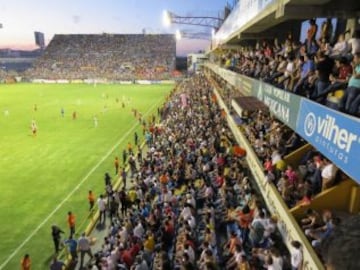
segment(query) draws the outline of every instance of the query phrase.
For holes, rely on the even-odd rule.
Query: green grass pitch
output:
[[[128,142],[134,143],[133,137],[136,130],[142,140],[142,129],[131,110],[135,108],[146,117],[157,112],[173,85],[96,85],[74,84],[70,85],[48,84],[16,84],[12,85],[0,85],[0,248],[0,269],[19,269],[20,259],[26,253],[30,254],[32,261],[32,269],[48,269],[53,252],[50,226],[57,223],[68,234],[66,214],[70,209],[76,216],[78,233],[85,228],[89,221],[88,214],[87,190],[92,189],[97,196],[104,191],[103,175],[107,170],[115,179],[113,163],[114,157],[118,156],[122,160],[121,151],[125,149]],[[38,128],[36,137],[32,136],[31,121],[35,120]],[[72,120],[72,114],[76,110],[77,120]],[[95,128],[94,115],[98,118],[98,126]],[[60,113],[64,108],[64,118]],[[122,108],[123,99],[126,107]],[[36,103],[37,111],[33,110]]]

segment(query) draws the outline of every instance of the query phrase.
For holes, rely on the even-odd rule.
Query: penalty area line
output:
[[[137,119],[134,124],[116,143],[100,160],[86,175],[70,193],[60,202],[57,206],[29,235],[9,256],[0,266],[0,270],[4,268],[9,262],[31,239],[49,220],[65,203],[80,187],[94,172],[111,154],[129,134],[139,125]],[[148,115],[161,101],[162,97],[158,102],[154,103],[146,112],[144,116]]]

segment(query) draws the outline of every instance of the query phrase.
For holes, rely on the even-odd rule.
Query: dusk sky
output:
[[[46,45],[50,41],[54,34],[89,33],[115,33],[119,34],[140,33],[145,29],[147,33],[175,33],[176,29],[189,29],[188,25],[174,25],[169,28],[162,25],[162,10],[168,10],[178,15],[209,16],[217,16],[223,9],[227,2],[223,0],[110,0],[0,0],[0,22],[3,26],[0,30],[0,48],[32,49],[36,48],[34,38],[34,31],[39,31],[45,34]],[[209,41],[183,39],[177,42],[177,54],[181,55],[209,47]],[[205,28],[197,27],[194,31],[204,32]]]

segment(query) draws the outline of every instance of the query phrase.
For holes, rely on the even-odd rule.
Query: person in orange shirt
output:
[[[159,178],[160,183],[166,185],[168,183],[169,179],[167,175],[168,174],[163,173],[165,174],[162,174]]]
[[[68,213],[68,216],[67,220],[70,231],[70,236],[73,236],[75,232],[75,216],[70,210]]]
[[[119,160],[117,156],[116,155],[114,162],[115,171],[115,175],[118,175],[119,169]]]
[[[309,28],[307,29],[307,33],[306,46],[307,52],[311,52],[310,51],[311,42],[315,40],[316,35],[318,27],[317,28],[316,20],[314,19],[310,19],[309,22]]]
[[[92,212],[95,202],[95,196],[93,192],[91,191],[93,190],[89,190],[88,195],[89,207],[90,205],[89,210],[91,212]]]
[[[31,260],[29,254],[25,254],[23,258],[21,260],[21,270],[30,270],[31,268]]]
[[[127,147],[128,153],[130,156],[133,152],[132,150],[132,146],[131,142],[128,142]]]

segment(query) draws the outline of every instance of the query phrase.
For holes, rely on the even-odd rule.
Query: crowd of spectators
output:
[[[276,39],[274,42],[266,41],[257,44],[256,47],[244,47],[237,50],[224,51],[215,61],[219,61],[222,66],[250,77],[261,80],[299,95],[305,96],[315,101],[332,107],[353,115],[359,115],[360,109],[360,30],[355,31],[351,38],[346,38],[347,32],[339,35],[337,41],[333,41],[331,37],[333,32],[332,27],[331,20],[325,21],[321,26],[319,39],[315,40],[318,30],[315,20],[310,20],[309,27],[307,31],[307,37],[304,43],[300,43],[294,39],[290,32],[283,44],[279,44]],[[340,102],[334,103],[327,99],[328,94],[334,95],[340,98]],[[343,92],[335,92],[338,90],[346,90]]]
[[[213,96],[210,85],[202,74],[180,83],[160,111],[162,122],[153,128],[147,143],[148,151],[136,165],[131,177],[120,173],[125,181],[130,182],[121,191],[107,191],[108,202],[107,210],[111,217],[111,223],[101,249],[96,251],[89,265],[89,269],[243,269],[288,269],[292,263],[293,269],[301,269],[302,256],[299,243],[295,242],[289,256],[276,229],[277,219],[269,214],[249,178],[247,166],[244,162],[245,153],[236,143]]]
[[[132,34],[125,35],[111,34],[102,34],[100,35],[55,35],[41,57],[37,59],[33,67],[25,72],[25,75],[30,78],[41,79],[105,79],[114,81],[119,80],[155,80],[170,79],[175,68],[176,41],[173,35],[160,34],[156,35]]]
[[[284,157],[304,144],[297,134],[284,127],[276,120],[260,112],[255,112],[247,119],[248,123],[244,125],[244,132],[252,146],[263,166],[266,184],[273,184],[276,188],[286,204],[291,208],[298,206],[303,207],[309,207],[314,196],[338,183],[345,177],[335,165],[315,150],[310,150],[303,156],[298,165],[294,168],[286,163]],[[306,216],[299,221],[301,227],[316,251],[320,252],[322,243],[332,236],[333,231],[340,223],[340,218],[334,213],[325,208],[320,212],[310,208],[306,209]]]
[[[301,137],[272,117],[261,112],[256,111],[249,116],[246,120],[247,123],[243,125],[244,133],[251,144],[260,161],[262,162],[266,181],[275,185],[287,205],[291,208],[297,205],[309,205],[313,196],[331,187],[340,181],[343,177],[343,175],[334,164],[315,150],[309,150],[302,158],[295,168],[285,162],[284,157],[300,147],[306,143]]]
[[[252,146],[256,154],[263,166],[265,178],[264,180],[266,185],[274,185],[289,208],[298,207],[304,209],[304,216],[298,220],[299,225],[322,261],[327,265],[336,265],[341,269],[347,265],[349,269],[358,269],[358,262],[346,262],[340,259],[341,256],[336,255],[336,248],[330,247],[332,242],[339,242],[344,241],[346,249],[351,248],[346,243],[351,237],[346,235],[351,233],[345,228],[354,226],[359,218],[358,216],[352,216],[342,212],[319,208],[315,209],[311,208],[311,203],[314,196],[335,185],[347,178],[334,164],[314,149],[309,149],[302,157],[298,163],[294,168],[286,162],[285,156],[304,145],[305,143],[298,135],[269,115],[268,112],[256,111],[242,118],[242,131],[245,135]],[[222,87],[217,90],[225,101],[229,94],[229,89]],[[292,243],[295,252],[292,257],[294,259],[299,242]],[[347,251],[348,256],[355,256],[353,252]],[[338,260],[333,260],[330,256],[335,256]],[[328,255],[331,248],[332,255]],[[236,94],[230,93],[234,98]],[[358,236],[353,236],[358,239]]]

